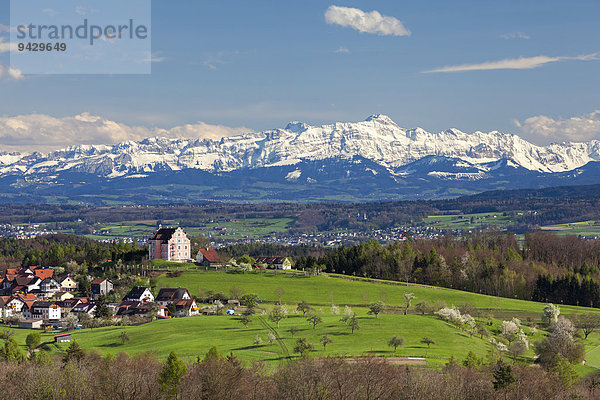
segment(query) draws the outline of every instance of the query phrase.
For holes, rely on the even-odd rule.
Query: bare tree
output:
[[[408,309],[410,308],[411,302],[412,300],[416,298],[416,296],[412,293],[404,293],[405,305],[404,315],[407,315],[408,313]]]

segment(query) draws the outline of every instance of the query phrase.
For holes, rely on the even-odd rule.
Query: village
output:
[[[29,266],[31,267],[8,268],[0,280],[0,318],[5,325],[28,329],[41,329],[52,332],[63,331],[54,335],[55,343],[71,342],[73,330],[101,326],[98,321],[102,320],[104,325],[109,324],[119,325],[138,324],[158,319],[189,317],[225,312],[228,316],[238,314],[243,307],[238,299],[215,298],[207,300],[207,304],[199,304],[192,296],[187,288],[154,288],[134,285],[122,299],[115,299],[115,283],[104,277],[88,278],[89,284],[83,285],[68,274],[58,274],[56,268],[50,267]],[[191,259],[191,247],[190,240],[182,228],[164,228],[160,227],[149,240],[148,259],[153,260],[161,260],[178,263],[193,262],[198,266],[218,268],[225,265],[214,248],[204,248],[199,250],[195,258]],[[267,265],[276,269],[291,269],[291,260],[286,257],[257,257],[254,262],[263,266]],[[111,298],[118,301],[107,301]]]

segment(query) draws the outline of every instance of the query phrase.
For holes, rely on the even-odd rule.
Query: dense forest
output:
[[[198,226],[211,221],[252,218],[293,218],[294,222],[290,232],[297,233],[324,231],[339,229],[375,229],[418,224],[424,216],[449,213],[506,212],[525,210],[530,212],[514,214],[514,224],[508,229],[518,233],[534,229],[542,225],[597,219],[600,214],[600,185],[592,185],[530,190],[497,191],[447,200],[358,203],[311,203],[239,204],[210,202],[201,204],[153,206],[148,205],[100,207],[39,204],[12,205],[0,203],[0,223],[55,223],[50,228],[60,229],[71,228],[78,234],[90,233],[96,223],[101,223],[140,220],[177,220],[183,226]]]
[[[147,254],[147,249],[139,247],[136,243],[105,243],[79,236],[58,234],[39,237],[34,239],[20,240],[8,238],[0,238],[0,273],[8,267],[23,266],[63,266],[72,260],[81,265],[87,265],[92,266],[112,260],[121,260],[125,262],[141,262]]]

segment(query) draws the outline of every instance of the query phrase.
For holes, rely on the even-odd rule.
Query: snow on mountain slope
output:
[[[339,123],[314,127],[300,122],[292,122],[284,128],[223,138],[219,140],[150,138],[137,142],[129,141],[111,145],[87,145],[73,146],[44,155],[40,153],[26,154],[0,153],[0,176],[50,174],[62,171],[85,172],[109,178],[162,171],[176,171],[186,169],[199,169],[212,172],[222,172],[248,168],[293,165],[303,160],[321,160],[338,157],[347,158],[358,156],[371,160],[386,168],[398,168],[428,156],[438,156],[461,159],[470,164],[481,165],[482,170],[489,169],[483,165],[504,159],[529,170],[547,173],[569,171],[600,159],[600,142],[554,144],[544,147],[534,145],[515,135],[496,132],[476,132],[468,134],[453,128],[436,134],[420,129],[403,129],[385,115],[372,115],[364,121],[355,123]]]

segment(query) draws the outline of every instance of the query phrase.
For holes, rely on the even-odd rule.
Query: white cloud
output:
[[[159,136],[169,138],[212,139],[252,132],[252,130],[244,127],[233,128],[221,125],[213,125],[202,122],[178,126],[168,129],[137,126],[130,126],[87,113],[83,113],[72,117],[58,118],[41,114],[32,114],[0,118],[0,151],[48,151],[78,144],[112,144],[129,140],[137,141],[149,137]]]
[[[231,63],[232,59],[243,54],[242,52],[235,50],[233,51],[221,51],[210,53],[205,53],[203,56],[203,61],[200,63],[204,66],[212,70],[217,70],[219,66]]]
[[[4,42],[5,38],[1,37],[0,38],[0,53],[2,53],[12,51],[17,51],[17,47],[16,43],[6,42]]]
[[[16,31],[16,28],[8,25],[2,24],[0,22],[0,33],[3,32],[7,32]]]
[[[215,64],[209,61],[204,61],[203,64],[205,66],[212,70],[217,70],[217,68]]]
[[[597,53],[584,55],[573,57],[552,57],[546,56],[526,57],[522,57],[514,59],[507,59],[476,64],[467,64],[443,67],[430,70],[422,71],[422,73],[458,72],[471,71],[510,69],[533,69],[549,63],[571,60],[587,61],[594,60],[598,60]]]
[[[405,27],[401,21],[393,17],[383,15],[376,11],[366,12],[359,9],[353,8],[334,6],[330,6],[325,13],[325,19],[328,24],[333,24],[352,28],[360,32],[376,34],[386,36],[410,36],[411,32]]]
[[[588,141],[595,138],[600,138],[600,109],[589,114],[567,118],[555,119],[542,115],[530,117],[521,122],[517,120],[513,121],[524,133],[542,140],[559,141],[576,141],[574,142]]]
[[[48,8],[44,9],[43,8],[42,12],[48,15],[53,16],[57,14],[57,13],[54,9]]]
[[[25,79],[25,78],[21,70],[9,67],[4,66],[0,64],[0,78],[2,78],[2,76],[6,76],[10,79],[17,80],[21,80]]]
[[[9,67],[7,70],[8,76],[15,80],[21,80],[25,79],[25,78],[21,70]]]
[[[520,32],[514,32],[512,33],[504,34],[500,35],[500,38],[502,38],[506,40],[515,39],[530,39],[530,36],[524,33]]]
[[[166,60],[167,58],[163,56],[162,55],[161,57],[159,52],[154,52],[150,54],[149,55],[149,56],[144,59],[143,62],[151,62],[156,63],[161,62]]]
[[[349,54],[351,53],[349,49],[341,46],[339,48],[334,51],[334,53],[343,54]]]

